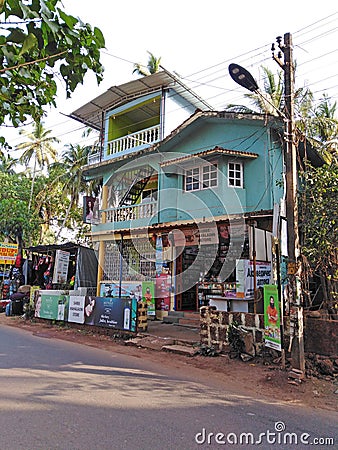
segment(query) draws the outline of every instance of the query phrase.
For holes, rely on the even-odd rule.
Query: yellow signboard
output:
[[[0,264],[10,265],[14,265],[18,251],[18,244],[16,244],[4,243],[0,242]]]

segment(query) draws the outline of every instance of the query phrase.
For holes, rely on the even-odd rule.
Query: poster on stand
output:
[[[264,325],[265,329],[264,334],[265,346],[277,350],[281,351],[280,313],[277,285],[263,285],[264,299]]]
[[[142,301],[146,303],[147,305],[147,315],[148,315],[152,316],[156,314],[155,309],[155,286],[154,282],[148,281],[143,281],[142,284]]]
[[[171,282],[171,276],[166,274],[161,275],[156,277],[155,293],[156,303],[156,310],[165,311],[170,311],[170,304]]]
[[[69,264],[70,254],[71,253],[60,250],[56,250],[55,261],[53,276],[52,282],[56,284],[63,284],[67,282],[68,270]]]

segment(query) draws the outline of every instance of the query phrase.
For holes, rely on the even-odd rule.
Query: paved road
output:
[[[309,448],[309,445],[295,444],[295,439],[310,442],[317,438],[335,437],[338,414],[283,406],[252,398],[240,392],[234,392],[213,380],[212,374],[208,379],[202,378],[194,368],[157,367],[153,362],[135,357],[126,356],[64,341],[35,336],[24,330],[2,326],[0,332],[0,423],[1,429],[0,450],[52,450],[56,449],[75,450],[118,450],[123,449],[134,450],[183,450],[199,448],[255,448],[268,449],[279,448],[288,449]],[[230,445],[240,439],[244,442],[253,439],[262,442],[255,445]],[[294,433],[292,444],[284,445],[285,432]],[[321,445],[316,448],[337,448],[337,435],[335,445]],[[286,431],[276,433],[275,426],[281,431],[285,425]]]

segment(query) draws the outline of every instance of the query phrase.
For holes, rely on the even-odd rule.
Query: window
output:
[[[229,162],[228,167],[228,184],[229,186],[242,188],[243,186],[243,167],[242,163],[239,163]]]
[[[186,170],[185,175],[185,191],[193,191],[215,187],[217,187],[218,180],[217,171],[217,164],[212,165],[210,164],[203,166]]]

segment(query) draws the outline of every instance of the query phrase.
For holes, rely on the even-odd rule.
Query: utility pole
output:
[[[297,164],[295,138],[294,109],[294,65],[293,60],[292,37],[290,33],[284,34],[284,44],[281,37],[276,38],[279,50],[277,56],[275,54],[275,44],[272,45],[273,59],[277,62],[284,72],[284,85],[285,107],[284,130],[284,148],[286,179],[286,204],[287,238],[288,262],[287,266],[288,284],[288,298],[290,314],[290,343],[289,350],[291,353],[291,362],[292,368],[301,371],[304,376],[305,370],[304,345],[303,330],[303,309],[301,299],[300,285],[301,267],[299,243],[297,191]]]

